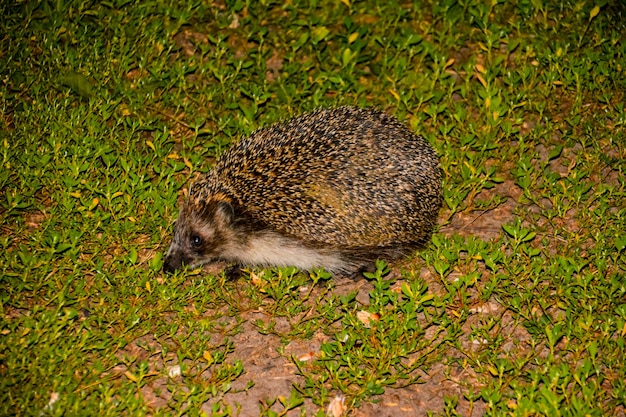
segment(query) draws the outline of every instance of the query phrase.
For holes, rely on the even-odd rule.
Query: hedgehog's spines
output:
[[[273,245],[284,250],[286,263],[306,265],[296,259],[297,247],[302,251],[301,257],[336,271],[351,267],[362,258],[368,261],[375,259],[376,253],[396,255],[425,242],[433,229],[441,202],[441,174],[436,155],[427,142],[393,117],[375,110],[341,106],[335,109],[319,109],[291,120],[258,130],[233,145],[218,161],[213,170],[193,185],[181,215],[188,212],[193,224],[201,223],[198,214],[208,225],[215,221],[215,213],[203,213],[211,210],[212,202],[225,202],[232,208],[233,222],[227,226],[217,221],[220,238],[230,240],[213,246],[209,258],[223,258],[254,263],[280,264],[280,253],[262,245]],[[191,233],[182,224],[180,233]]]

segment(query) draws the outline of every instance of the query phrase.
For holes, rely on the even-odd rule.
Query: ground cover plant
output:
[[[626,206],[625,67],[626,11],[623,3],[599,1],[315,1],[61,1],[4,1],[0,6],[0,108],[0,415],[188,415],[230,416],[367,415],[626,415]],[[208,170],[230,143],[255,129],[318,107],[344,105],[374,106],[397,116],[434,146],[442,161],[445,200],[432,242],[406,260],[389,265],[381,262],[360,280],[333,278],[323,271],[248,268],[239,279],[227,279],[221,265],[165,275],[160,270],[180,197],[189,181]]]

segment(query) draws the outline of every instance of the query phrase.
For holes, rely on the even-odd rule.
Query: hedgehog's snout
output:
[[[184,255],[184,251],[177,246],[175,241],[173,241],[165,257],[163,267],[163,271],[167,273],[173,273],[178,270],[182,269],[184,266],[189,264],[190,259]]]
[[[179,256],[174,256],[168,253],[168,254],[165,258],[163,266],[163,271],[166,273],[173,273],[177,270],[182,268],[183,264],[182,258]]]

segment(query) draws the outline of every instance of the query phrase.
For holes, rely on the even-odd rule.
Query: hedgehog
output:
[[[378,110],[355,107],[316,109],[286,122],[260,129],[231,146],[218,160],[213,169],[191,186],[174,225],[173,239],[164,261],[164,271],[173,272],[185,266],[196,267],[211,261],[224,260],[241,266],[278,267],[292,266],[304,270],[323,268],[331,274],[354,275],[378,259],[392,261],[426,244],[435,226],[442,199],[442,180],[438,157],[428,142],[394,117]]]

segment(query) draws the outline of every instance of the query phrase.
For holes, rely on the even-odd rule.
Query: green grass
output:
[[[245,358],[237,356],[234,341],[251,311],[265,311],[265,319],[254,322],[258,333],[278,336],[278,349],[320,333],[326,337],[313,361],[293,360],[298,376],[291,391],[258,400],[262,415],[322,415],[331,398],[342,393],[350,410],[362,407],[391,389],[429,382],[428,369],[440,364],[464,392],[428,409],[435,415],[462,415],[468,407],[492,415],[626,415],[626,110],[626,8],[618,2],[501,2],[291,1],[228,1],[72,2],[2,2],[0,25],[0,190],[0,415],[237,415],[237,406],[227,402],[228,395],[265,382],[242,380]],[[238,138],[259,127],[319,107],[343,104],[379,107],[399,117],[431,142],[440,156],[445,180],[441,227],[430,244],[392,275],[383,263],[366,280],[366,295],[335,293],[334,282],[322,270],[309,274],[290,270],[252,270],[236,281],[197,270],[165,277],[160,271],[181,189]],[[379,319],[365,323],[361,312],[375,313]],[[459,369],[472,377],[455,381]],[[178,364],[182,376],[167,376]]]

